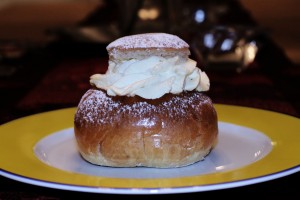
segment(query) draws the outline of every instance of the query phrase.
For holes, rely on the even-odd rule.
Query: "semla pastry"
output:
[[[74,128],[78,149],[83,158],[89,162],[98,165],[116,167],[135,167],[139,166],[161,168],[169,168],[186,166],[204,159],[210,152],[217,142],[218,130],[217,114],[211,99],[205,93],[210,87],[209,77],[197,67],[197,63],[189,57],[190,53],[188,44],[177,36],[164,33],[147,33],[122,37],[114,41],[107,46],[109,57],[109,66],[105,74],[95,74],[90,77],[91,88],[82,97],[78,105],[74,120]]]

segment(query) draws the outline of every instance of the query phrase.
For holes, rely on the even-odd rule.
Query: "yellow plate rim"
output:
[[[300,146],[298,145],[300,141],[300,120],[295,117],[271,111],[247,107],[219,104],[215,104],[219,121],[226,122],[255,129],[263,133],[272,140],[273,147],[271,152],[266,156],[260,160],[251,164],[236,170],[188,177],[172,178],[138,179],[118,178],[98,177],[74,173],[61,170],[50,166],[43,163],[34,155],[33,148],[36,143],[43,138],[48,135],[66,128],[73,127],[73,119],[76,109],[75,107],[56,110],[32,115],[11,121],[0,126],[0,175],[23,182],[54,188],[79,191],[105,193],[149,194],[158,193],[170,193],[202,191],[229,188],[261,182],[292,174],[300,171]]]

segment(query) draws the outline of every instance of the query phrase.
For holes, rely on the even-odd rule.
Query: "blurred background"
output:
[[[282,48],[289,59],[296,63],[300,62],[299,48],[300,40],[298,36],[300,32],[299,28],[300,14],[298,10],[299,4],[297,0],[213,0],[209,1],[203,0],[199,1],[163,0],[130,0],[124,1],[114,0],[108,1],[99,0],[0,0],[0,41],[2,54],[17,54],[17,48],[24,48],[19,51],[36,46],[42,46],[62,38],[80,42],[108,43],[123,35],[145,32],[168,32],[177,34],[196,46],[195,54],[218,48],[222,51],[233,50],[234,46],[253,41],[266,34]],[[249,51],[256,52],[253,44]],[[214,56],[206,59],[217,60]],[[221,40],[225,41],[221,50]]]
[[[107,45],[114,40],[125,35],[149,32],[165,32],[177,35],[190,44],[191,57],[197,61],[199,67],[208,74],[211,84],[208,94],[215,103],[251,107],[273,111],[300,118],[300,1],[296,0],[0,0],[0,124],[22,117],[37,113],[63,108],[77,106],[83,94],[90,88],[89,77],[96,73],[105,73],[108,63]],[[294,197],[299,194],[299,184],[290,184],[299,181],[299,173],[286,178],[234,189],[201,193],[201,197],[221,194],[230,196],[263,194],[267,197],[290,196]],[[63,195],[68,199],[73,198],[74,193],[35,186],[0,177],[0,199],[61,199]],[[99,194],[75,193],[85,199],[99,199]],[[175,194],[181,199],[187,197]],[[198,198],[196,192],[192,198]]]
[[[15,117],[41,111],[70,106],[76,106],[81,96],[89,87],[89,76],[95,73],[105,73],[107,66],[107,57],[106,47],[109,43],[118,38],[126,35],[149,32],[165,32],[177,35],[189,43],[191,52],[191,57],[198,62],[198,67],[207,72],[211,80],[212,85],[210,93],[216,103],[234,104],[269,109],[298,116],[299,102],[299,92],[293,88],[299,87],[300,43],[300,14],[298,10],[300,3],[296,0],[143,0],[0,0],[0,88],[5,98],[1,98],[5,122]],[[13,108],[14,114],[10,114]],[[284,103],[288,100],[289,104]]]

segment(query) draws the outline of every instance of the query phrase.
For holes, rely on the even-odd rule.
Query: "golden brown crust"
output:
[[[89,162],[99,165],[119,167],[131,167],[140,166],[164,168],[175,167],[179,167],[191,164],[203,159],[210,151],[217,141],[218,130],[217,121],[217,115],[210,98],[203,93],[195,92],[186,92],[177,95],[171,94],[164,95],[162,98],[151,100],[144,99],[138,96],[132,97],[113,97],[109,96],[103,91],[95,89],[89,89],[82,98],[80,102],[75,116],[74,125],[75,134],[79,150],[82,156]]]
[[[145,33],[143,34],[139,34],[127,36],[122,37],[112,42],[107,46],[107,50],[109,55],[110,60],[114,60],[117,62],[120,60],[126,60],[134,58],[135,59],[143,59],[152,56],[172,57],[177,56],[187,59],[190,54],[189,45],[182,39],[175,35],[163,33]]]

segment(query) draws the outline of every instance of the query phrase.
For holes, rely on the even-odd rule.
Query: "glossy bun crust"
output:
[[[189,165],[204,159],[209,153],[216,143],[218,134],[217,115],[210,98],[203,93],[193,91],[191,92],[184,92],[178,95],[168,94],[158,99],[146,99],[136,96],[133,97],[121,96],[112,97],[107,95],[105,91],[94,89],[89,89],[83,96],[79,104],[75,116],[74,129],[79,151],[83,158],[92,163],[97,165],[117,167],[132,167],[139,166],[163,168],[179,167]]]

